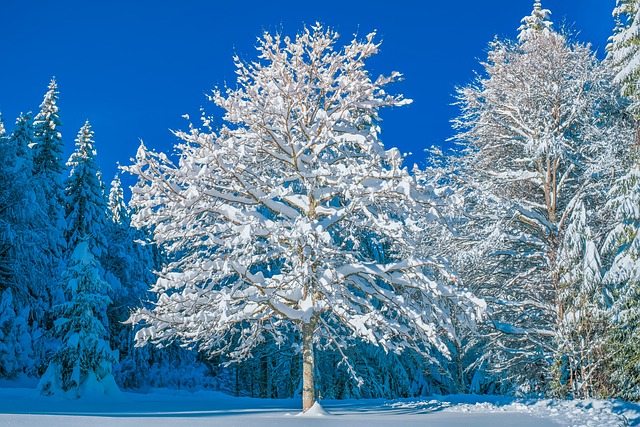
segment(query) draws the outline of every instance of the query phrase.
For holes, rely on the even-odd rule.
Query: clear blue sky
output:
[[[199,107],[209,105],[203,94],[226,82],[234,83],[232,56],[236,52],[246,59],[254,59],[256,39],[265,30],[294,35],[305,25],[318,21],[339,31],[345,44],[355,32],[363,36],[376,28],[382,43],[381,53],[369,63],[373,75],[395,71],[403,72],[406,80],[395,85],[394,90],[414,100],[414,104],[383,113],[382,137],[386,147],[397,146],[404,152],[413,152],[409,162],[422,162],[423,149],[434,144],[442,145],[452,134],[449,122],[458,112],[451,104],[455,86],[469,84],[480,67],[477,61],[485,59],[487,44],[496,36],[514,39],[521,18],[530,13],[534,0],[429,0],[221,1],[208,0],[152,1],[122,0],[46,1],[0,0],[0,110],[9,131],[18,113],[31,110],[36,113],[51,76],[57,77],[60,93],[59,102],[66,159],[73,149],[76,134],[87,118],[92,123],[100,161],[107,184],[116,172],[116,162],[128,164],[142,138],[149,147],[170,152],[176,139],[167,129],[185,129],[189,126],[181,116],[199,117]],[[611,14],[615,0],[543,0],[543,7],[550,9],[556,25],[566,24],[576,32],[579,40],[592,43],[601,57],[614,24]]]

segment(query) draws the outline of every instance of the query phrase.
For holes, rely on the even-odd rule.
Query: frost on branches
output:
[[[553,30],[546,11],[536,2],[532,14],[524,19],[517,42],[497,40],[491,43],[487,62],[483,64],[485,72],[475,83],[458,91],[461,114],[453,123],[459,131],[457,138],[464,150],[457,176],[463,183],[468,213],[461,228],[466,243],[460,247],[460,263],[476,262],[467,266],[463,280],[491,302],[492,322],[487,335],[487,345],[480,363],[488,363],[505,389],[527,394],[548,391],[551,364],[555,356],[562,308],[559,299],[561,266],[558,262],[567,225],[574,210],[581,200],[590,201],[602,197],[601,190],[614,167],[613,148],[627,134],[626,124],[613,118],[608,109],[614,109],[617,101],[607,70],[597,60],[588,46],[570,43],[565,36]]]
[[[250,357],[252,348],[269,336],[281,345],[290,331],[295,331],[303,352],[303,410],[309,409],[314,402],[314,346],[332,346],[338,350],[358,340],[374,343],[394,352],[413,347],[425,354],[434,349],[447,353],[444,341],[452,332],[450,311],[444,300],[455,300],[475,313],[479,302],[457,290],[441,258],[414,255],[417,218],[438,200],[431,186],[421,185],[402,166],[402,157],[396,149],[385,150],[379,139],[379,109],[407,104],[411,101],[385,93],[385,87],[400,78],[399,72],[373,81],[364,67],[367,59],[379,51],[372,32],[362,41],[356,39],[340,50],[334,49],[339,35],[318,25],[305,30],[294,39],[265,33],[258,45],[259,59],[248,64],[235,57],[237,89],[215,90],[210,99],[225,111],[226,126],[213,133],[209,119],[203,116],[205,131],[192,127],[190,132],[176,132],[183,142],[177,146],[179,161],[174,164],[167,156],[139,147],[136,164],[127,169],[140,179],[133,189],[134,223],[154,228],[156,242],[165,246],[170,258],[153,289],[160,297],[152,310],[141,309],[133,314],[130,321],[146,325],[137,335],[138,343],[159,343],[179,339],[211,354],[223,354],[235,361]]]

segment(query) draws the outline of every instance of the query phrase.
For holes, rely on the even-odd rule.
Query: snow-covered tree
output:
[[[32,346],[32,340],[31,329],[28,324],[29,312],[30,310],[28,306],[21,305],[14,301],[12,289],[8,288],[2,294],[0,301],[0,378],[14,378],[18,376],[31,374],[34,368],[34,354]]]
[[[557,347],[555,361],[555,391],[562,397],[584,398],[593,397],[604,391],[601,376],[606,374],[606,366],[608,359],[606,351],[606,335],[608,331],[607,300],[602,284],[602,269],[599,254],[590,228],[587,222],[587,213],[584,203],[580,202],[574,209],[565,232],[559,258],[559,274],[558,305],[559,325],[556,340]]]
[[[111,301],[107,295],[108,285],[104,278],[104,270],[98,257],[106,250],[105,228],[107,223],[106,202],[92,138],[93,134],[88,122],[81,128],[76,141],[76,149],[69,159],[70,174],[66,181],[67,215],[65,221],[70,226],[67,230],[68,245],[70,249],[62,281],[66,301],[52,307],[52,316],[55,320],[51,334],[62,343],[51,359],[48,367],[39,384],[40,392],[45,395],[63,395],[70,398],[77,398],[86,394],[111,394],[118,390],[111,372],[113,363],[117,361],[116,353],[111,350],[109,343],[107,309]]]
[[[610,191],[607,207],[617,221],[607,235],[602,248],[603,254],[608,261],[604,282],[609,288],[613,296],[610,312],[614,325],[609,342],[613,360],[610,372],[615,388],[612,392],[614,396],[636,399],[640,398],[640,247],[640,162],[635,152],[634,160],[626,173],[617,179]]]
[[[116,354],[110,349],[107,330],[103,323],[102,318],[110,301],[106,294],[107,284],[100,274],[101,267],[97,259],[92,253],[89,240],[82,240],[77,243],[68,261],[63,277],[63,284],[67,301],[53,307],[53,314],[55,318],[53,333],[62,343],[52,358],[38,386],[40,393],[47,396],[62,396],[73,399],[83,396],[111,395],[119,392],[111,372],[112,366],[117,360]]]
[[[452,334],[451,315],[443,300],[460,298],[459,304],[478,308],[458,291],[440,257],[413,254],[413,237],[419,215],[438,198],[431,187],[421,187],[402,165],[402,157],[396,149],[385,150],[379,138],[379,109],[407,104],[403,97],[386,94],[385,87],[400,77],[398,73],[372,80],[365,68],[365,61],[379,50],[372,33],[362,41],[355,39],[342,49],[334,49],[338,35],[317,25],[293,38],[265,33],[258,46],[259,60],[248,64],[234,57],[239,88],[213,92],[211,99],[224,110],[227,124],[216,133],[209,128],[210,119],[203,116],[205,131],[194,127],[188,132],[179,132],[178,163],[141,145],[137,154],[137,163],[127,169],[140,180],[133,190],[134,221],[137,225],[153,228],[156,242],[165,246],[169,261],[152,290],[160,296],[153,309],[139,309],[130,320],[148,325],[137,334],[138,343],[180,340],[210,354],[223,354],[234,360],[244,360],[268,335],[279,345],[291,336],[302,345],[303,409],[310,409],[314,400],[314,347],[331,345],[338,351],[357,341],[366,341],[396,352],[411,347],[427,355],[432,350],[447,352],[443,337]],[[385,257],[371,256],[370,246],[379,247]]]
[[[34,167],[33,171],[36,190],[37,201],[42,209],[48,216],[48,222],[42,226],[47,229],[45,234],[47,239],[44,246],[49,253],[53,269],[57,268],[54,260],[62,258],[62,254],[66,246],[63,235],[65,228],[65,203],[62,173],[65,169],[63,158],[63,144],[60,130],[61,124],[59,116],[57,103],[59,95],[56,80],[52,79],[42,102],[39,113],[35,116],[33,123],[34,133]],[[52,270],[52,277],[56,277],[56,273]]]
[[[30,144],[34,141],[29,113],[19,117],[10,135],[0,136],[0,181],[3,185],[0,189],[0,292],[10,288],[15,310],[20,313],[26,309],[29,313],[23,318],[29,320],[27,334],[19,340],[25,340],[40,335],[44,315],[50,304],[49,289],[51,283],[50,258],[42,244],[48,240],[46,234],[48,217],[37,202],[36,189],[33,184],[33,158]],[[22,360],[29,363],[22,367],[22,373],[33,374],[34,356]],[[10,337],[5,338],[11,342]]]
[[[638,119],[640,112],[640,88],[638,81],[640,74],[640,1],[636,0],[616,0],[616,5],[613,12],[616,24],[613,36],[611,36],[607,47],[608,59],[616,74],[614,80],[621,85],[621,91],[623,95],[630,98],[632,102],[631,110]]]
[[[459,132],[456,138],[465,150],[454,177],[461,183],[461,193],[465,199],[467,215],[461,219],[455,266],[461,268],[463,280],[490,301],[492,320],[486,334],[486,346],[479,363],[489,363],[491,369],[499,372],[494,380],[512,391],[534,393],[548,390],[558,328],[560,252],[568,220],[578,201],[593,197],[596,188],[604,183],[603,175],[610,174],[614,166],[613,147],[618,138],[630,132],[625,122],[610,116],[609,109],[616,105],[616,95],[606,68],[601,65],[588,46],[570,43],[566,36],[553,30],[546,11],[537,1],[531,16],[524,18],[517,42],[496,40],[491,43],[484,75],[479,76],[474,85],[461,88],[458,92],[461,115],[453,122]]]
[[[69,158],[67,165],[70,169],[70,176],[65,180],[66,210],[66,240],[69,248],[75,248],[78,243],[88,237],[91,251],[97,256],[101,256],[107,245],[105,234],[107,222],[107,203],[103,189],[103,184],[100,178],[101,174],[97,161],[91,127],[88,120],[80,130],[76,142],[76,149]]]

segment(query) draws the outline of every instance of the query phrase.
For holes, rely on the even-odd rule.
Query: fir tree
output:
[[[61,342],[39,384],[40,392],[45,395],[62,395],[72,398],[77,398],[85,394],[110,394],[117,391],[112,373],[112,364],[116,362],[115,353],[110,349],[107,323],[107,309],[111,301],[107,295],[108,284],[104,279],[104,271],[98,258],[106,249],[105,227],[107,219],[107,207],[96,159],[90,126],[88,122],[80,129],[76,143],[76,149],[67,163],[71,169],[66,181],[67,213],[66,223],[71,226],[67,230],[68,244],[71,249],[62,281],[65,294],[65,302],[55,305],[51,311],[55,319],[52,334]]]
[[[607,376],[606,369],[607,360],[606,343],[606,335],[608,328],[605,293],[602,284],[602,269],[599,254],[590,228],[587,223],[587,211],[582,201],[574,210],[568,223],[559,257],[559,278],[558,301],[559,326],[556,338],[557,347],[555,361],[555,392],[563,397],[581,398],[598,397],[606,397],[608,382],[603,378]]]
[[[613,356],[612,365],[609,371],[613,381],[613,394],[618,397],[640,400],[640,249],[640,162],[638,153],[634,153],[634,160],[626,173],[617,179],[609,193],[608,210],[615,218],[615,224],[608,233],[604,242],[602,251],[608,262],[604,280],[612,295],[610,317],[614,323],[608,342]]]
[[[52,358],[46,371],[42,377],[38,387],[41,394],[48,396],[63,396],[69,398],[77,398],[87,395],[109,395],[117,393],[118,389],[111,373],[113,363],[117,361],[115,352],[110,349],[107,330],[101,320],[110,301],[106,294],[107,283],[100,276],[101,267],[96,257],[91,253],[89,240],[82,240],[77,243],[69,258],[63,278],[63,284],[67,301],[54,307],[53,312],[55,318],[53,334],[61,340],[61,344]]]
[[[38,201],[49,218],[49,233],[50,238],[49,247],[53,257],[60,257],[62,251],[66,246],[62,238],[61,231],[65,229],[64,216],[64,209],[65,203],[62,176],[64,169],[64,163],[62,158],[63,148],[62,136],[60,132],[61,123],[59,118],[57,102],[59,95],[56,82],[53,78],[51,83],[33,123],[34,129],[34,178],[37,182],[38,190]]]
[[[637,82],[640,77],[640,0],[616,0],[616,6],[613,12],[616,24],[613,36],[610,37],[607,49],[609,62],[615,71],[615,82],[620,83],[623,96],[629,97],[632,101],[631,109],[637,119],[639,118],[640,96],[640,87]]]
[[[13,379],[22,375],[31,375],[35,367],[34,353],[32,345],[32,340],[31,329],[28,324],[29,314],[30,310],[28,306],[21,304],[14,300],[11,287],[2,293],[0,300],[0,378],[6,378]]]
[[[94,147],[93,134],[88,120],[79,131],[76,141],[76,149],[69,159],[67,165],[70,169],[70,174],[65,183],[65,195],[67,200],[66,217],[67,228],[65,233],[68,247],[73,248],[81,241],[89,237],[90,250],[98,257],[105,251],[107,244],[105,235],[107,223],[107,204],[103,190],[103,184],[100,178],[101,174],[96,158],[96,151]]]

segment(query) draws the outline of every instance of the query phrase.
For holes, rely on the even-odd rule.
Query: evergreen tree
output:
[[[609,62],[615,71],[615,82],[620,83],[623,96],[629,97],[632,101],[631,109],[637,119],[640,118],[640,87],[638,83],[640,76],[640,0],[616,0],[616,5],[613,12],[616,24],[613,36],[610,37],[607,49]]]
[[[111,394],[117,390],[111,371],[116,359],[115,353],[110,349],[107,322],[107,309],[111,301],[107,295],[108,284],[104,279],[104,271],[98,258],[106,249],[105,227],[107,222],[107,206],[96,158],[90,126],[88,121],[81,129],[76,140],[76,149],[67,163],[71,170],[66,182],[67,213],[66,222],[70,226],[66,231],[70,252],[62,283],[65,293],[65,302],[55,305],[52,310],[54,318],[53,335],[61,342],[39,384],[40,392],[45,395],[63,395],[74,399],[85,394]]]
[[[613,381],[613,396],[636,400],[640,398],[640,236],[640,156],[635,153],[633,162],[627,173],[617,179],[609,193],[608,210],[616,220],[614,225],[608,233],[604,242],[602,251],[607,261],[607,270],[604,277],[605,284],[609,287],[612,297],[610,316],[614,323],[608,342],[613,358],[609,372]]]
[[[606,337],[608,326],[605,292],[602,286],[602,269],[599,254],[590,228],[587,224],[587,211],[582,201],[573,211],[566,229],[558,263],[560,271],[558,297],[559,328],[556,336],[557,350],[554,364],[555,372],[555,392],[562,397],[582,398],[595,397],[606,397],[608,382],[603,378],[607,376],[606,369],[607,362]]]
[[[32,344],[32,340],[31,329],[28,324],[29,312],[30,310],[28,306],[22,306],[14,300],[12,289],[8,288],[2,293],[0,301],[0,378],[6,378],[13,379],[22,375],[31,375],[35,367],[34,354]]]
[[[94,147],[93,134],[88,120],[80,130],[76,142],[76,149],[69,159],[67,165],[70,169],[70,174],[65,183],[65,194],[67,202],[66,215],[66,239],[69,248],[73,248],[81,241],[89,237],[90,248],[94,255],[100,257],[107,247],[107,243],[105,235],[107,223],[107,207],[100,170],[96,158],[96,151]]]
[[[87,395],[110,395],[119,392],[111,373],[112,365],[117,361],[116,354],[109,348],[108,333],[101,319],[110,301],[106,294],[107,283],[100,276],[101,266],[91,251],[89,239],[78,242],[70,256],[63,278],[63,284],[67,301],[54,307],[53,312],[55,319],[53,334],[61,340],[61,344],[52,358],[46,371],[42,377],[38,386],[40,393],[47,396],[63,396],[69,398],[77,398]]]
[[[35,116],[33,124],[34,130],[34,178],[37,182],[38,192],[38,201],[49,218],[48,230],[49,240],[48,248],[53,258],[59,257],[66,246],[61,233],[65,229],[64,214],[65,200],[62,179],[62,174],[64,170],[64,163],[62,158],[63,148],[62,136],[59,129],[61,125],[57,103],[59,95],[56,80],[52,79],[40,108],[39,113]]]
[[[0,290],[11,289],[11,300],[17,313],[22,313],[25,309],[29,312],[23,317],[29,321],[27,331],[19,330],[26,336],[13,339],[24,340],[42,335],[42,326],[45,314],[50,302],[49,289],[51,282],[50,256],[43,247],[47,239],[46,232],[47,216],[37,203],[36,190],[33,184],[33,160],[31,146],[33,138],[30,114],[19,116],[12,134],[0,137],[0,180],[3,184],[0,190]],[[26,362],[21,371],[27,374],[33,374],[34,367],[40,368],[43,349],[38,347],[38,353],[22,360]],[[7,336],[6,339],[11,342],[12,338]]]

